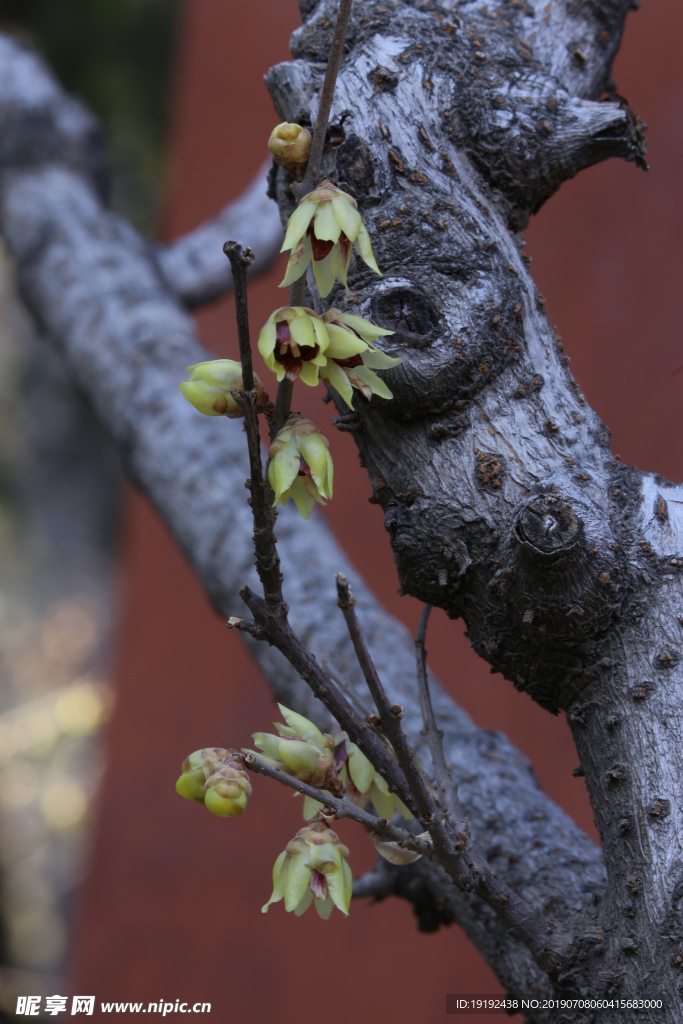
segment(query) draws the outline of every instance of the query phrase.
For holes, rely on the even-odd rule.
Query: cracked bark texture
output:
[[[619,96],[602,99],[630,3],[367,3],[356,7],[332,110],[324,170],[358,199],[383,277],[353,262],[348,297],[338,285],[328,301],[396,331],[382,346],[404,362],[384,375],[395,396],[393,402],[355,397],[356,441],[382,508],[403,590],[465,620],[473,646],[491,665],[551,712],[568,711],[602,840],[609,881],[597,915],[600,932],[556,983],[557,991],[589,991],[593,996],[661,995],[671,1020],[681,1020],[683,851],[681,692],[681,488],[620,465],[610,452],[609,431],[587,405],[567,367],[568,360],[544,313],[544,302],[527,271],[519,230],[565,179],[611,155],[645,166],[643,125]],[[303,4],[304,26],[292,36],[293,62],[272,68],[267,81],[281,118],[311,124],[334,12],[332,0]],[[283,173],[276,190],[284,218],[293,209]]]
[[[477,649],[547,706],[569,708],[607,854],[609,886],[595,846],[539,791],[523,758],[503,737],[479,730],[439,691],[436,707],[472,826],[495,867],[520,894],[543,905],[549,928],[572,935],[576,957],[565,976],[549,980],[474,897],[459,894],[429,863],[405,870],[383,888],[412,900],[424,929],[453,919],[462,924],[511,992],[638,993],[652,976],[676,1021],[679,847],[680,735],[675,734],[677,658],[674,632],[655,667],[651,654],[675,595],[676,495],[671,486],[611,466],[606,432],[573,388],[508,225],[518,226],[545,197],[549,178],[526,170],[525,190],[503,194],[502,156],[474,165],[471,131],[454,144],[443,121],[429,114],[437,96],[480,80],[464,72],[466,18],[493,32],[496,24],[473,4],[428,13],[405,5],[386,14],[369,3],[359,10],[342,76],[328,156],[338,177],[359,195],[386,278],[354,277],[354,308],[401,330],[390,346],[406,358],[390,380],[398,400],[390,406],[358,404],[361,447],[392,530],[404,586],[466,618]],[[0,108],[6,146],[0,189],[0,226],[16,260],[24,298],[53,338],[118,444],[129,473],[160,510],[223,614],[240,613],[235,591],[252,580],[249,513],[242,500],[247,454],[238,426],[198,417],[176,391],[185,366],[205,356],[150,247],[103,207],[87,180],[98,165],[87,145],[89,130],[41,150],[42,138],[59,140],[59,119],[68,104],[33,55],[11,43],[2,44]],[[350,575],[371,650],[394,698],[406,706],[405,724],[424,761],[410,639],[370,598],[319,520],[305,526],[285,509],[277,529],[295,629],[332,671],[364,694],[334,596],[334,572]],[[604,22],[609,44],[593,47],[583,4],[572,22],[586,62],[559,54],[555,73],[563,79],[568,113],[597,128],[595,145],[578,145],[583,160],[603,158],[605,138],[621,134],[615,153],[641,156],[637,121],[617,103],[583,105],[577,78],[593,96],[605,81],[626,8],[620,4]],[[323,4],[294,40],[313,65],[299,61],[274,71],[282,109],[306,119],[328,28]],[[280,699],[318,718],[305,690],[273,650],[253,648]],[[422,90],[417,77],[400,84],[425,59],[424,20],[444,40],[432,52],[446,67]],[[545,49],[518,61],[547,86]],[[508,6],[507,12],[521,42],[534,10]],[[419,118],[401,128],[396,115],[419,101]],[[26,127],[40,115],[42,128],[25,148]],[[410,60],[397,60],[396,41],[414,46]],[[369,61],[367,76],[354,79],[356,58]],[[545,38],[549,54],[558,48],[556,27]],[[645,572],[651,599],[646,607],[639,582]],[[612,135],[596,115],[604,105]],[[553,165],[572,171],[565,153]],[[653,550],[628,548],[633,537]],[[487,187],[483,166],[498,182]]]

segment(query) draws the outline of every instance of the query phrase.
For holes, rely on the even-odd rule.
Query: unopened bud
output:
[[[246,771],[243,766],[241,754],[236,757],[236,751],[224,748],[204,748],[193,753],[183,762],[182,773],[176,784],[176,791],[183,797],[204,804],[210,812],[219,816],[234,816],[242,813],[251,794],[251,785]]]
[[[272,132],[268,143],[268,147],[276,162],[282,166],[299,182],[303,179],[308,160],[312,138],[309,131],[297,124],[284,122],[278,125]]]

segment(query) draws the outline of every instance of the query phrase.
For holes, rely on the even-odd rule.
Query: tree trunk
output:
[[[357,198],[384,276],[380,280],[358,261],[349,278],[350,296],[337,285],[328,303],[367,317],[396,332],[383,346],[403,364],[385,374],[395,400],[355,398],[357,444],[382,507],[403,590],[465,620],[473,646],[491,665],[552,713],[567,710],[603,844],[608,877],[592,938],[576,942],[574,963],[553,981],[557,992],[596,997],[662,997],[671,1020],[681,1020],[683,918],[681,668],[681,490],[664,480],[623,467],[610,453],[609,433],[581,396],[525,264],[519,231],[561,183],[581,169],[614,154],[645,166],[642,125],[619,96],[600,101],[630,3],[405,4],[357,5],[331,116],[324,170]],[[281,118],[312,124],[335,8],[333,0],[303,7],[307,22],[293,37],[294,62],[271,69],[268,83]],[[276,188],[284,218],[293,208],[283,171]]]

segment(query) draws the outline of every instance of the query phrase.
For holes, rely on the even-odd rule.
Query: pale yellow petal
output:
[[[308,519],[315,503],[315,499],[306,488],[303,477],[297,477],[292,486],[289,493],[296,505],[298,510],[304,519]]]
[[[335,243],[338,241],[342,230],[335,214],[332,202],[328,201],[319,202],[315,215],[314,222],[314,231],[317,238],[322,241],[331,241]]]
[[[370,369],[365,366],[354,367],[354,373],[370,387],[372,393],[386,399],[393,399],[393,394],[383,380],[375,373]]]
[[[304,383],[310,386],[316,386],[318,382],[318,368],[317,361],[308,360],[303,362],[299,377]]]
[[[288,223],[284,241],[280,251],[283,252],[289,249],[294,249],[298,244],[306,232],[311,220],[316,212],[316,203],[309,202],[304,200],[296,209],[290,217]]]
[[[380,271],[376,263],[373,253],[369,235],[364,225],[362,224],[355,242],[356,250],[361,258],[373,271],[382,276]]]
[[[334,359],[347,359],[351,357],[365,352],[368,347],[365,341],[356,336],[353,332],[334,324],[328,324],[327,329],[330,342],[329,346],[326,352],[326,357]]]
[[[312,248],[310,239],[307,235],[304,244],[298,248],[291,255],[286,270],[285,277],[278,287],[287,287],[300,278],[305,272],[312,259]]]
[[[355,241],[362,223],[361,217],[356,208],[352,205],[347,196],[344,194],[333,199],[331,205],[340,228],[351,242]]]
[[[311,318],[306,314],[292,318],[289,322],[289,328],[292,339],[297,345],[312,347],[316,346],[316,338]]]
[[[333,259],[337,246],[335,246],[329,254],[321,261],[317,261],[313,260],[313,267],[315,278],[321,297],[326,297],[332,289],[336,279],[335,267]]]
[[[357,332],[367,341],[371,341],[380,336],[394,335],[395,331],[384,329],[363,318],[352,314],[342,313],[334,317]]]
[[[281,449],[269,463],[268,472],[268,477],[275,494],[275,504],[280,500],[284,492],[290,489],[292,484],[296,479],[300,466],[299,452],[293,439]]]
[[[353,394],[353,390],[346,374],[342,368],[334,361],[330,361],[325,368],[321,370],[321,376],[329,382],[335,389],[350,408],[353,409],[352,398]]]

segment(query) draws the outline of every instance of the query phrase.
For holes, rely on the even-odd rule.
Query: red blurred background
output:
[[[493,973],[456,927],[429,936],[417,933],[409,907],[396,901],[354,904],[348,921],[335,913],[326,925],[311,912],[298,920],[275,905],[265,917],[259,910],[270,894],[273,860],[301,824],[300,808],[266,780],[257,779],[247,815],[231,822],[216,818],[176,796],[172,786],[184,755],[203,744],[242,745],[254,729],[268,728],[275,711],[267,686],[233,634],[227,633],[160,521],[140,497],[130,492],[126,515],[123,592],[115,672],[117,707],[107,735],[108,755],[89,872],[80,905],[71,973],[74,991],[114,1000],[208,1001],[219,1018],[287,1024],[322,1009],[326,1024],[377,1018],[441,1020],[447,993],[499,993]],[[619,89],[649,126],[651,172],[614,161],[583,173],[548,203],[526,233],[533,272],[573,362],[572,368],[588,400],[612,429],[614,449],[625,461],[674,479],[683,478],[677,396],[683,383],[683,356],[678,341],[683,211],[679,193],[683,152],[683,76],[679,59],[683,9],[675,0],[660,0],[631,15],[614,73]],[[262,78],[269,66],[289,58],[288,37],[299,22],[296,0],[251,0],[249,6],[221,0],[186,2],[179,52],[163,236],[171,239],[209,217],[247,185],[261,164],[275,116]],[[452,694],[484,728],[503,730],[531,759],[544,789],[589,832],[596,834],[583,782],[570,774],[577,761],[566,722],[540,710],[472,653],[460,625],[435,612],[427,639],[431,666]],[[367,503],[371,490],[348,435],[335,434],[336,497],[325,512],[346,552],[387,607],[414,631],[420,611],[417,601],[399,597],[392,557],[378,508]],[[237,346],[229,298],[197,316],[203,342],[218,355],[235,357]],[[251,287],[251,322],[258,327],[280,299],[281,264]],[[372,864],[373,855],[359,829],[340,826],[357,875]],[[320,422],[332,414],[309,392],[302,405]]]

